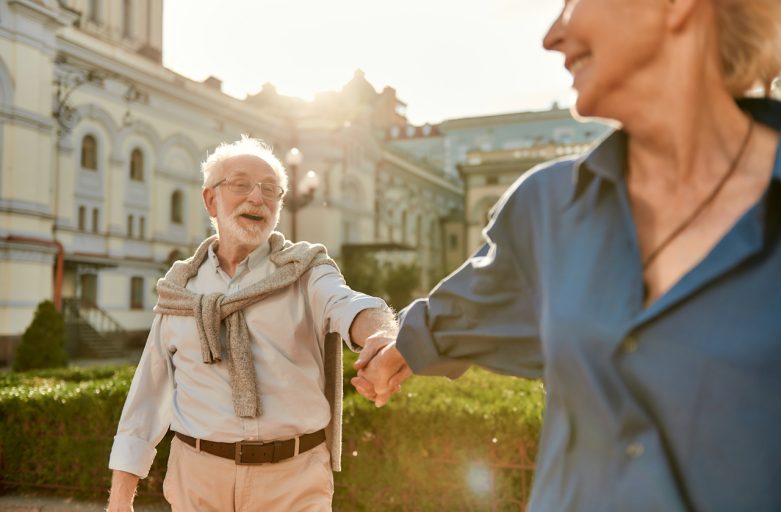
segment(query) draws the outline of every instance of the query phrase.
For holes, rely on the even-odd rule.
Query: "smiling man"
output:
[[[290,242],[275,230],[288,181],[282,164],[262,142],[244,136],[240,141],[219,146],[203,164],[203,200],[218,234],[205,240],[190,259],[176,262],[157,286],[159,298],[149,337],[123,409],[109,464],[113,472],[109,511],[130,510],[138,480],[147,476],[159,442],[169,428],[174,432],[163,491],[174,511],[251,511],[330,510],[333,487],[332,470],[339,470],[341,439],[341,339],[356,351],[370,339],[374,345],[395,335],[395,317],[382,300],[351,291],[322,245]]]

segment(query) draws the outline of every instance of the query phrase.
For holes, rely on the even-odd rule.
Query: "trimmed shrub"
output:
[[[64,319],[61,313],[57,312],[52,301],[42,301],[38,306],[31,323],[26,330],[16,351],[13,366],[14,371],[24,371],[33,369],[63,367],[67,362],[67,357],[65,351],[65,326]]]
[[[413,510],[417,511],[518,510],[527,501],[543,408],[542,383],[502,377],[475,368],[457,380],[412,377],[385,408],[379,409],[346,386],[344,409],[343,471],[335,475],[334,511]],[[134,370],[131,366],[99,369],[54,370],[5,375],[0,378],[0,450],[3,487],[31,490],[59,489],[61,493],[82,497],[105,497],[111,481],[107,463],[116,427]],[[139,495],[162,500],[162,485],[171,435],[161,443],[149,477],[140,483]],[[356,356],[346,352],[346,371]]]

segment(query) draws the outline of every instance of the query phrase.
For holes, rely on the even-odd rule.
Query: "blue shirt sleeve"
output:
[[[470,365],[475,364],[496,372],[530,378],[542,377],[543,359],[538,334],[534,295],[530,282],[525,276],[524,266],[531,257],[530,238],[525,225],[521,197],[518,182],[498,204],[495,213],[484,234],[487,240],[481,249],[435,288],[427,298],[415,301],[401,313],[401,326],[397,343],[398,348],[416,374],[447,376],[453,378],[460,376]]]

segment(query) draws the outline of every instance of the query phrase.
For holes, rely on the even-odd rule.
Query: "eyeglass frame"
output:
[[[255,187],[260,186],[261,194],[263,198],[279,201],[284,197],[286,190],[276,183],[259,181],[253,183],[251,180],[247,179],[253,186],[245,195],[232,189],[231,192],[244,197],[249,196],[254,191]],[[263,186],[274,186],[277,192],[277,195],[271,196],[264,194],[263,190]],[[223,184],[231,185],[230,180],[234,179],[234,177],[227,177],[220,180],[210,188],[214,189]],[[242,180],[246,178],[238,178]]]

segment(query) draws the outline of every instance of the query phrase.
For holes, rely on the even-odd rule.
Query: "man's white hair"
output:
[[[219,181],[223,162],[232,157],[244,155],[253,155],[265,161],[275,172],[279,180],[279,185],[286,191],[288,180],[286,171],[282,163],[273,153],[271,147],[261,140],[242,134],[241,138],[234,142],[220,144],[206,159],[201,165],[201,171],[203,175],[203,188],[209,188]]]

